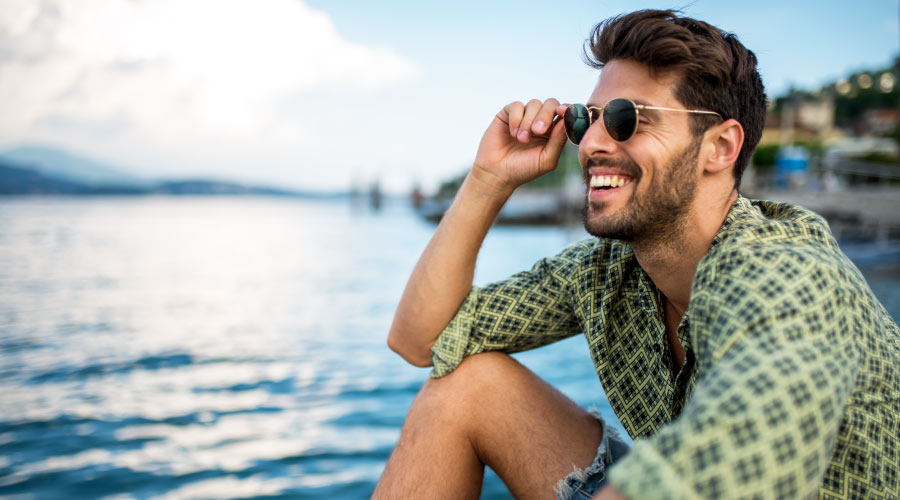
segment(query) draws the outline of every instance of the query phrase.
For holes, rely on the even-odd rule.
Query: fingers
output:
[[[509,117],[508,123],[510,134],[521,142],[527,142],[535,135],[544,135],[548,133],[561,106],[558,100],[551,98],[543,102],[534,99],[525,104],[515,102],[507,105],[505,109]]]
[[[519,128],[524,114],[525,106],[520,102],[516,101],[507,105],[504,110],[508,116],[508,123],[510,135],[514,137],[518,135]]]
[[[565,145],[567,140],[564,125],[561,120],[557,120],[552,126],[550,137],[548,142],[545,148],[546,154],[544,157],[547,161],[552,162],[554,166],[558,160]],[[565,109],[561,110],[564,114]]]

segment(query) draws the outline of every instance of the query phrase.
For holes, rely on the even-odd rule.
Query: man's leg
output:
[[[517,499],[552,498],[555,484],[573,470],[573,465],[584,469],[591,464],[602,438],[602,426],[596,418],[505,353],[485,353],[467,358],[454,372],[441,379],[427,381],[413,403],[396,446],[374,493],[373,499],[404,499],[477,498],[480,493],[485,463],[498,473]]]

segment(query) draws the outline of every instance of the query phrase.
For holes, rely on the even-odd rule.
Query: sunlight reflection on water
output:
[[[0,353],[0,390],[3,394],[0,449],[7,460],[0,464],[0,494],[32,494],[37,496],[203,498],[281,495],[296,497],[362,498],[368,495],[399,432],[405,411],[428,372],[408,366],[386,349],[385,334],[406,277],[433,229],[404,207],[391,207],[379,214],[353,211],[346,203],[257,198],[13,198],[0,201]],[[510,273],[568,242],[564,230],[499,231],[487,241],[486,270]]]
[[[410,367],[386,348],[385,338],[392,314],[409,272],[434,229],[403,206],[390,206],[379,214],[353,210],[347,203],[263,198],[7,198],[0,205],[0,495],[94,498],[242,498],[264,495],[297,498],[367,498],[396,439],[406,411],[428,371]],[[476,275],[478,284],[505,277],[583,237],[582,231],[551,228],[495,228],[485,242]],[[576,337],[542,350],[521,354],[518,358],[582,405],[600,404],[606,417],[614,419],[595,376],[583,338]],[[493,475],[486,484],[484,498],[505,498],[502,485]]]

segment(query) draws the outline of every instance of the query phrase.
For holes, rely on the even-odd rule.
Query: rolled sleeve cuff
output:
[[[699,499],[700,497],[676,470],[671,467],[657,451],[649,441],[638,441],[627,455],[613,465],[609,472],[608,483],[614,487],[627,498],[631,499],[652,498],[664,498],[668,500]]]
[[[440,378],[452,372],[463,360],[469,350],[470,338],[475,319],[479,290],[473,287],[459,308],[456,314],[435,341],[431,349],[433,368],[431,372],[431,378]]]

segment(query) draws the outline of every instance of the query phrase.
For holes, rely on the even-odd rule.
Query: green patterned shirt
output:
[[[797,206],[738,198],[694,274],[689,305],[676,332],[685,350],[684,364],[676,374],[665,333],[661,293],[636,261],[631,247],[617,240],[593,239],[571,245],[556,257],[540,260],[531,270],[471,291],[433,347],[433,378],[448,374],[467,356],[490,350],[516,352],[534,348],[583,332],[598,376],[610,403],[625,429],[636,441],[632,451],[609,470],[609,482],[629,498],[859,498],[900,498],[900,330],[850,260],[840,251],[825,222],[818,215]]]

